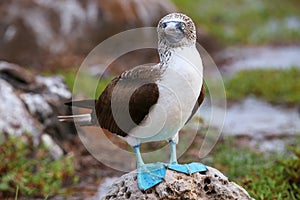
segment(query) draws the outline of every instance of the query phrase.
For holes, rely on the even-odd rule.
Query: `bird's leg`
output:
[[[177,159],[176,150],[176,146],[177,144],[172,140],[169,141],[170,149],[170,164],[178,164]]]
[[[170,141],[169,139],[170,151],[170,160],[169,164],[178,164],[177,159],[176,150],[176,146],[178,143],[179,139],[178,132]]]
[[[133,147],[136,155],[137,166],[138,168],[144,165],[144,164],[140,151],[140,146],[138,145]]]
[[[168,166],[169,169],[179,172],[187,174],[192,174],[196,172],[203,172],[207,171],[207,169],[203,164],[194,162],[189,164],[178,164],[177,159],[176,150],[176,146],[178,142],[178,134],[176,134],[173,139],[169,141],[170,149],[170,162]]]
[[[137,173],[138,181],[138,185],[141,190],[146,190],[158,184],[163,181],[165,176],[166,170],[166,166],[162,163],[156,163],[146,164],[144,163],[140,152],[140,148],[138,144],[137,146],[134,146],[134,150],[136,155],[137,165],[138,175]]]

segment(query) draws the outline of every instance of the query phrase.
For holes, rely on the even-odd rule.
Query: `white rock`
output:
[[[229,199],[244,200],[249,200],[254,199],[249,196],[246,190],[235,183],[230,181],[220,172],[212,167],[208,167],[208,171],[205,173],[195,173],[191,175],[187,175],[170,170],[167,170],[166,174],[165,181],[150,189],[144,192],[139,189],[137,183],[137,172],[134,171],[124,175],[117,180],[110,188],[107,194],[101,200],[111,200],[116,199],[121,200],[130,199],[134,200],[141,199],[155,200],[158,199],[162,200],[173,199],[180,199],[197,200],[201,199],[206,200],[225,200]]]
[[[62,146],[62,139],[68,139],[70,135],[73,136],[73,132],[72,125],[60,123],[57,119],[57,115],[65,115],[70,114],[70,110],[63,103],[71,99],[71,93],[67,88],[62,79],[58,77],[49,77],[37,76],[24,69],[17,65],[8,62],[0,61],[0,97],[1,101],[0,108],[0,134],[9,134],[15,136],[20,136],[23,134],[31,134],[36,144],[42,139],[48,147],[54,158],[60,157],[63,153]],[[0,144],[2,139],[6,137],[0,137]]]

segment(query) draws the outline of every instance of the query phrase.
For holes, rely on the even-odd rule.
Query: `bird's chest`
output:
[[[189,117],[196,102],[199,96],[202,84],[202,71],[196,66],[184,59],[178,59],[171,63],[173,65],[166,69],[164,76],[159,84],[160,94],[164,94],[160,97],[161,105],[165,105],[164,108],[167,115],[169,121],[173,124],[184,124]],[[201,62],[198,64],[202,64]]]
[[[173,52],[173,56],[167,65],[160,79],[155,83],[158,85],[159,95],[158,101],[151,109],[146,119],[143,123],[143,127],[140,126],[132,131],[131,135],[144,135],[146,136],[139,141],[154,141],[170,139],[182,128],[190,116],[201,91],[203,77],[202,70],[202,61],[198,51],[194,48],[186,48],[188,49],[181,48],[177,52]]]

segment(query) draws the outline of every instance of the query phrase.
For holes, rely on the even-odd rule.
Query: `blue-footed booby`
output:
[[[59,116],[60,121],[77,121],[84,125],[97,125],[119,136],[134,148],[137,160],[138,178],[138,185],[141,190],[146,190],[163,181],[167,168],[187,174],[207,171],[206,167],[200,163],[178,164],[176,153],[176,147],[179,138],[178,134],[180,130],[190,119],[194,115],[204,98],[203,75],[203,67],[202,60],[199,53],[196,48],[196,29],[192,20],[184,14],[178,13],[171,13],[162,18],[159,22],[157,27],[158,37],[158,51],[160,59],[160,63],[153,65],[145,65],[136,67],[124,72],[112,80],[97,100],[86,100],[69,102],[65,104],[72,106],[89,108],[93,111],[89,114],[68,116]],[[168,140],[169,142],[171,155],[169,164],[161,163],[145,164],[140,153],[140,144],[148,142],[159,141]]]

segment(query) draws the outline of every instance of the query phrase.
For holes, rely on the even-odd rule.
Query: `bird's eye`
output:
[[[185,30],[185,26],[186,27],[184,23],[181,23],[180,26],[181,29],[184,30]]]
[[[167,24],[166,22],[164,23],[162,23],[162,28],[166,28]]]

